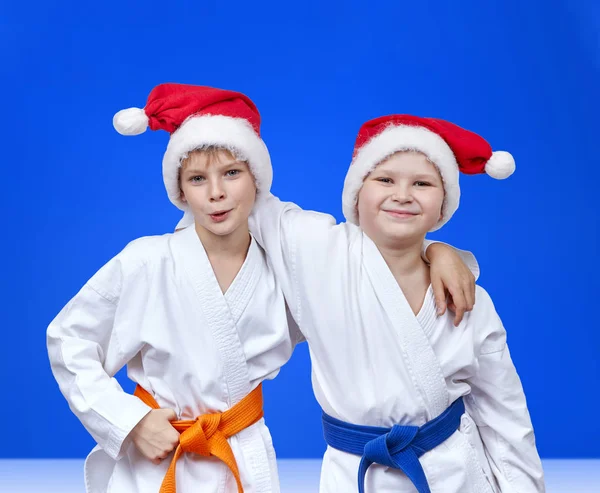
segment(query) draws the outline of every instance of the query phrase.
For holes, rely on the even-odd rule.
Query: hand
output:
[[[466,311],[472,311],[475,301],[475,278],[458,254],[452,247],[438,243],[434,243],[427,248],[427,256],[430,260],[430,276],[436,302],[438,316],[444,314],[447,308],[455,313],[454,325],[458,326],[462,320]],[[447,292],[449,296],[448,303],[446,302]]]
[[[160,409],[151,411],[131,430],[131,437],[134,444],[141,454],[155,464],[158,464],[165,458],[175,449],[179,442],[179,434],[173,427],[170,422],[177,419],[176,413],[171,409]]]

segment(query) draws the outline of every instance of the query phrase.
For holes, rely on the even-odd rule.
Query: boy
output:
[[[426,232],[440,228],[457,210],[460,192],[458,184],[459,171],[470,174],[486,172],[496,178],[506,178],[514,171],[514,161],[508,153],[493,153],[488,143],[479,136],[445,121],[393,114],[367,122],[361,128],[344,186],[343,209],[348,222],[337,226],[332,216],[303,211],[293,204],[280,202],[272,196],[257,208],[251,217],[251,232],[267,252],[294,317],[310,346],[314,393],[324,412],[323,423],[328,448],[323,460],[320,492],[430,492],[544,492],[543,474],[523,390],[506,345],[506,333],[487,293],[478,286],[475,307],[456,329],[449,313],[436,317],[430,272],[420,255]]]
[[[85,478],[87,492],[168,493],[177,492],[279,492],[279,482],[271,438],[262,416],[261,381],[274,378],[291,353],[300,335],[289,328],[284,298],[263,253],[248,232],[248,217],[255,201],[270,190],[272,172],[269,154],[260,136],[260,116],[253,102],[240,93],[205,87],[163,83],[152,91],[144,110],[132,108],[115,114],[114,126],[125,135],[138,135],[148,126],[172,133],[163,161],[163,177],[171,202],[194,215],[194,224],[179,233],[136,239],[96,273],[50,324],[47,333],[49,357],[54,375],[73,412],[99,444],[86,459]],[[138,384],[135,396],[126,394],[112,376],[126,364],[129,378]]]

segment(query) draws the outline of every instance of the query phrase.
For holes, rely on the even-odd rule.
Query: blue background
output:
[[[45,344],[45,329],[53,317],[99,267],[135,237],[171,231],[181,215],[169,202],[162,184],[161,161],[168,136],[154,131],[135,138],[120,137],[112,128],[112,114],[125,107],[142,106],[153,85],[168,81],[210,85],[243,91],[255,100],[263,115],[263,136],[270,149],[275,168],[274,193],[308,208],[329,212],[341,220],[341,192],[356,133],[364,120],[394,111],[446,118],[484,135],[496,149],[514,153],[518,172],[504,183],[484,176],[462,178],[462,206],[449,225],[434,236],[475,252],[482,268],[480,283],[490,292],[507,327],[512,353],[525,387],[542,457],[600,457],[599,384],[600,337],[597,311],[598,239],[598,115],[600,4],[592,0],[562,1],[434,2],[272,2],[148,2],[4,3],[0,17],[1,159],[4,178],[0,195],[3,269],[0,281],[3,317],[0,350],[1,406],[0,457],[83,457],[94,443],[70,411],[50,373]],[[275,381],[266,384],[266,412],[279,457],[319,457],[323,450],[319,410],[311,393],[308,351],[303,345]]]

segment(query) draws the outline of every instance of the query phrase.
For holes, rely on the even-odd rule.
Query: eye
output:
[[[197,175],[195,176],[191,176],[189,180],[190,182],[195,183],[199,183],[205,179],[203,176]]]
[[[431,186],[431,183],[424,181],[417,181],[413,184],[416,186],[423,187],[427,187]]]
[[[376,181],[383,183],[392,183],[392,180],[390,178],[384,177],[380,177],[376,178]]]
[[[236,169],[233,169],[226,172],[226,176],[231,177],[235,176],[240,174],[241,171]]]

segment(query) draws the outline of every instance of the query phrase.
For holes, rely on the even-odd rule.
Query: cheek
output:
[[[368,186],[364,186],[358,194],[358,202],[357,209],[359,220],[362,226],[373,222],[379,210],[382,200],[381,194],[374,190]]]
[[[198,195],[198,191],[194,189],[194,187],[189,184],[182,184],[181,188],[180,186],[182,196],[189,202],[193,201],[196,195]]]
[[[359,213],[362,209],[362,211],[366,212],[371,209],[372,209],[375,203],[377,198],[376,193],[372,188],[368,186],[363,186],[358,195],[358,207]]]
[[[190,197],[191,193],[190,195],[189,185],[184,183],[180,183],[180,194],[183,201],[189,202]]]
[[[428,213],[435,215],[440,215],[442,211],[444,196],[443,192],[437,191],[431,191],[433,192],[426,195],[428,196],[423,197],[422,203],[426,209]]]
[[[205,196],[206,187],[189,185],[184,185],[182,188],[182,194],[185,201],[192,209],[200,210],[203,209],[208,201]]]
[[[366,210],[367,206],[366,199],[363,194],[361,190],[357,196],[356,212],[358,216],[358,217],[360,221],[360,218],[364,217]]]
[[[251,210],[253,206],[256,198],[257,191],[254,182],[251,178],[244,177],[244,178],[240,180],[236,180],[233,187],[232,192],[235,196],[237,203],[245,209]]]

